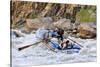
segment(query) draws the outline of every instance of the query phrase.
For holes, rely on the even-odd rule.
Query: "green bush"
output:
[[[81,21],[79,22],[96,22],[96,12],[95,8],[91,7],[93,8],[85,8],[87,9],[82,8],[77,14],[76,17],[77,18]]]

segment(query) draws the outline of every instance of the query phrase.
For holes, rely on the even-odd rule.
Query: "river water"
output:
[[[12,55],[11,53],[12,61],[12,67],[25,67],[23,66],[27,67],[25,66],[40,65],[55,64],[64,64],[71,63],[90,62],[95,62],[96,60],[97,55],[96,54],[96,39],[83,39],[71,37],[70,38],[76,41],[82,45],[83,46],[84,46],[80,51],[79,53],[72,53],[68,54],[66,50],[60,51],[59,51],[56,53],[49,50],[43,43],[39,43],[38,45],[29,47],[30,48],[25,49],[21,51],[18,51],[18,47],[19,47],[25,44],[28,45],[26,44],[31,44],[37,40],[35,37],[35,35],[31,33],[32,34],[25,34],[25,36],[21,37],[14,37],[13,33],[11,36],[12,36],[11,42],[12,48],[11,47]]]

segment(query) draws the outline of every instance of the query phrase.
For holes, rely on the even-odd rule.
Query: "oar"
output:
[[[69,38],[67,39],[69,39],[80,46],[83,47],[82,45],[73,40]]]
[[[37,42],[36,43],[25,46],[18,48],[19,52],[20,51],[24,49],[37,44],[43,42],[41,41]]]
[[[48,47],[47,48],[56,53],[58,52],[54,51],[56,50],[52,48],[49,44],[50,43],[47,43],[43,44]],[[51,42],[51,41],[50,40],[50,42]]]
[[[29,47],[42,42],[44,41],[40,41],[38,42],[37,42],[33,44],[25,46],[18,48],[19,52],[20,51]],[[51,49],[51,45],[50,47],[48,43],[45,43],[45,46],[48,46],[46,47],[52,51],[57,53],[52,47]]]

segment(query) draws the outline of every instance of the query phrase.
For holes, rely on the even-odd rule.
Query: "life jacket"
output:
[[[49,34],[50,37],[57,37],[58,35],[58,33],[54,31],[50,31]]]

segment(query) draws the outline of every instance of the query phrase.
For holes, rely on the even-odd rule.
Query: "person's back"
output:
[[[58,35],[58,39],[61,39],[63,41],[64,36],[63,38],[64,32],[64,30],[63,29],[59,29],[57,33],[58,33],[59,37]]]

